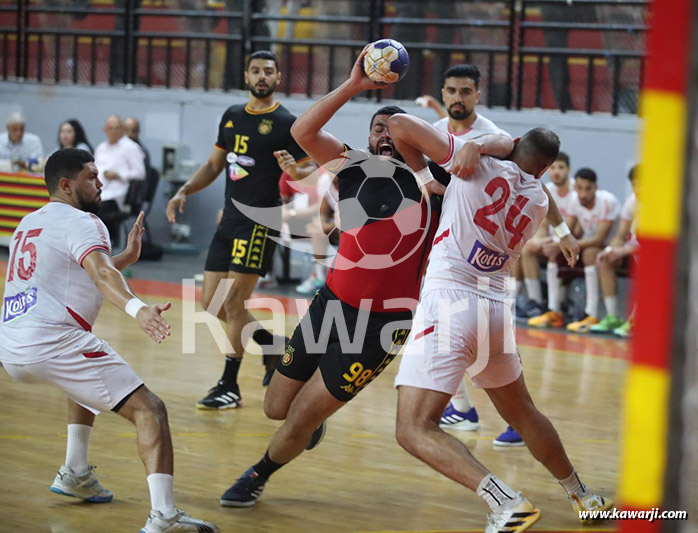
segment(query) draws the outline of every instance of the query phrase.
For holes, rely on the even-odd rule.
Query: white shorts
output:
[[[83,335],[89,335],[93,337],[89,353],[78,349],[73,352],[57,356],[47,360],[26,365],[5,363],[3,365],[8,374],[17,381],[27,383],[49,383],[66,393],[69,398],[95,414],[117,408],[134,392],[143,385],[143,381],[118,353],[113,350],[109,344],[86,331]],[[83,342],[76,343],[84,346]]]
[[[432,289],[423,294],[416,312],[411,334],[403,355],[395,383],[396,388],[402,385],[438,391],[454,395],[466,371],[476,387],[485,388],[498,388],[512,383],[521,375],[522,369],[515,341],[511,307],[504,302],[485,298],[463,289]]]

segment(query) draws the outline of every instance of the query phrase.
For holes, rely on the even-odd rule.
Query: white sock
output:
[[[617,296],[608,296],[604,297],[604,301],[606,309],[608,315],[618,316],[617,311]]]
[[[324,280],[326,276],[325,268],[324,265],[323,265],[319,263],[315,263],[314,271],[316,278],[320,280]]]
[[[557,262],[548,262],[546,272],[548,287],[548,308],[552,311],[560,313],[560,306],[561,302],[560,297],[560,280],[558,276],[558,272],[559,268]]]
[[[597,267],[593,265],[584,267],[584,271],[586,286],[586,302],[585,313],[589,316],[597,318],[598,314],[599,288],[599,283]]]
[[[557,480],[560,484],[565,490],[568,495],[573,494],[580,495],[586,492],[586,487],[580,480],[578,475],[573,468],[572,474],[568,477],[562,480]]]
[[[464,380],[461,381],[456,392],[453,396],[451,400],[453,407],[457,410],[461,412],[468,412],[472,408],[467,391]]]
[[[75,474],[79,476],[84,474],[89,470],[88,455],[89,443],[93,427],[80,424],[68,424],[67,429],[67,444],[65,465],[71,468]]]
[[[533,300],[539,303],[542,303],[542,293],[541,284],[539,279],[533,279],[525,278],[524,282],[529,300]]]
[[[173,476],[169,474],[157,473],[147,475],[147,480],[150,492],[151,500],[151,508],[159,511],[166,517],[170,517],[176,513],[176,509],[174,504],[173,485]]]
[[[510,487],[494,475],[490,473],[481,481],[476,490],[477,495],[484,499],[489,506],[491,510],[495,511],[501,506],[512,501],[517,497],[517,493]]]

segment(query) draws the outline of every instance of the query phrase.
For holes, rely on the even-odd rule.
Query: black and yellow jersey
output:
[[[250,110],[246,105],[235,105],[227,109],[221,119],[216,147],[226,151],[225,192],[225,202],[223,220],[227,221],[245,218],[235,206],[231,199],[250,206],[261,207],[272,207],[281,205],[279,186],[279,179],[282,172],[273,153],[279,150],[287,150],[299,163],[308,159],[306,155],[291,136],[290,129],[296,117],[277,102],[269,108],[259,111]]]

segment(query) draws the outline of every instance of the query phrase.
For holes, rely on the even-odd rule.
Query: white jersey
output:
[[[486,134],[501,134],[510,136],[507,132],[495,125],[495,123],[479,114],[469,129],[457,133],[453,132],[449,129],[449,116],[439,120],[433,124],[436,128],[463,140],[470,140]]]
[[[570,215],[570,206],[573,199],[577,195],[571,185],[566,195],[561,195],[558,191],[557,187],[552,183],[546,183],[546,185],[557,205],[563,219],[567,219]]]
[[[23,218],[13,235],[10,247],[10,260],[7,270],[0,326],[0,361],[15,364],[28,364],[40,362],[75,349],[75,332],[89,330],[96,319],[102,303],[102,295],[81,265],[85,257],[91,252],[97,250],[110,254],[111,250],[108,232],[102,221],[96,216],[60,202],[49,202],[47,205]]]
[[[500,160],[484,155],[473,176],[467,179],[452,179],[445,193],[439,227],[436,234],[425,279],[424,291],[439,288],[450,289],[461,288],[494,300],[503,300],[507,298],[509,273],[511,266],[518,258],[526,241],[533,236],[548,210],[548,199],[539,180],[524,172],[513,162]]]
[[[569,208],[570,212],[570,216],[575,216],[580,222],[583,232],[582,238],[586,238],[593,237],[596,233],[599,222],[615,222],[618,217],[620,208],[620,203],[616,197],[608,191],[604,190],[596,190],[595,201],[593,208],[589,209],[581,205],[579,199],[576,195],[570,203]]]
[[[634,245],[638,246],[639,244],[636,233],[636,219],[637,201],[635,193],[633,193],[625,200],[620,213],[621,220],[627,221],[631,222],[630,234],[628,235],[627,242]]]

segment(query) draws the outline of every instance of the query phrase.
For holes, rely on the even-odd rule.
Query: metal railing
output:
[[[492,0],[479,2],[422,0],[183,0],[0,0],[0,75],[2,80],[28,80],[43,83],[68,83],[92,85],[130,85],[228,90],[244,88],[245,58],[254,50],[270,48],[277,53],[283,75],[280,90],[288,94],[320,95],[329,92],[343,81],[363,44],[385,36],[400,40],[410,50],[411,70],[402,82],[369,97],[408,99],[424,94],[440,95],[442,70],[457,62],[473,62],[481,68],[482,104],[512,108],[540,107],[589,112],[635,113],[643,73],[646,0]]]

